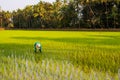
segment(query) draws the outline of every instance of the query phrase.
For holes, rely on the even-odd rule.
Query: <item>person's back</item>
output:
[[[35,42],[34,45],[34,51],[37,52],[39,51],[42,52],[42,46],[39,42]]]

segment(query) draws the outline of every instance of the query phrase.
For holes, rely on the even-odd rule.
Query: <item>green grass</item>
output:
[[[0,67],[0,78],[3,80],[14,80],[18,79],[23,80],[31,80],[41,78],[41,80],[54,80],[52,79],[59,80],[72,80],[70,79],[76,80],[80,80],[84,79],[89,80],[97,80],[96,78],[98,78],[98,80],[103,80],[104,79],[108,78],[106,77],[113,78],[116,80],[118,80],[118,76],[117,72],[120,67],[120,32],[94,32],[80,31],[82,32],[74,31],[30,31],[10,30],[6,30],[4,31],[0,31]],[[34,51],[33,46],[36,41],[39,41],[42,45],[42,54],[38,53],[39,54],[34,54]]]

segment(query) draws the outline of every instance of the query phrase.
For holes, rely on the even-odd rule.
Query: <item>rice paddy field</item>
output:
[[[35,31],[15,30],[4,30],[0,31],[0,80],[120,80],[120,32],[103,32],[93,31],[95,32],[89,31],[39,31]],[[42,45],[42,53],[35,53],[34,50],[34,43],[39,41]]]

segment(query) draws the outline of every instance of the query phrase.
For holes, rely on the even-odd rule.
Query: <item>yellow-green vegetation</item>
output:
[[[89,32],[81,31],[83,32],[75,31],[30,31],[10,30],[6,30],[4,31],[0,31],[0,80],[109,80],[111,79],[118,80],[118,70],[120,67],[120,32]],[[42,45],[42,53],[39,53],[35,54],[34,51],[34,44],[36,41],[41,43]]]

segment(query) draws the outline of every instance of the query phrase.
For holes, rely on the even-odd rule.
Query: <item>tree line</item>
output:
[[[33,5],[29,5],[27,6],[23,9],[19,9],[13,12],[5,11],[0,12],[1,16],[2,14],[3,23],[2,21],[2,26],[6,28],[8,27],[13,28],[21,28],[26,29],[31,28],[54,29],[59,29],[64,28],[62,29],[70,28],[68,29],[77,28],[95,29],[97,28],[101,29],[110,28],[120,28],[120,0],[56,0],[56,1],[52,3],[41,1],[37,4]]]

